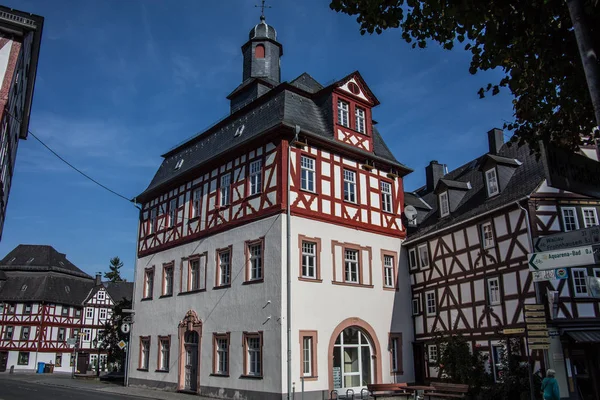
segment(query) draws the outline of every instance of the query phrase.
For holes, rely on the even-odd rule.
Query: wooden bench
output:
[[[397,395],[404,396],[409,396],[412,394],[405,390],[408,384],[404,383],[381,383],[377,384],[367,384],[367,388],[372,397],[376,399],[383,397],[389,397]]]
[[[459,398],[465,398],[467,393],[469,390],[469,385],[465,384],[442,383],[440,382],[432,382],[430,385],[435,389],[423,393],[424,397],[429,397],[431,400],[431,397],[451,399]]]

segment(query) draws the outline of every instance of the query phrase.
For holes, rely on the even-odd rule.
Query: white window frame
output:
[[[149,233],[152,234],[156,232],[157,215],[158,209],[157,211],[157,207],[153,207],[150,211],[150,215],[149,224],[150,224],[149,229]]]
[[[173,294],[174,285],[173,287],[174,279],[174,265],[170,265],[162,268],[164,268],[164,291],[163,296],[168,296]]]
[[[168,226],[169,228],[173,227],[176,223],[177,207],[177,198],[176,198],[169,200],[169,217]]]
[[[145,338],[141,340],[141,362],[140,369],[147,370],[149,369],[150,343],[150,340]]]
[[[302,260],[302,278],[315,279],[317,278],[316,270],[317,268],[316,262],[317,243],[305,240],[303,240],[301,244]]]
[[[307,156],[301,155],[300,159],[301,169],[300,183],[301,189],[307,191],[315,193],[316,189],[315,174],[316,176],[315,168],[316,160]]]
[[[598,220],[597,211],[595,207],[582,207],[582,214],[584,223],[584,227],[586,228],[599,225]],[[588,217],[586,216],[586,212],[592,212],[590,216],[592,220],[588,224]]]
[[[264,275],[263,270],[263,257],[262,252],[263,246],[262,242],[254,242],[248,244],[249,266],[248,265],[249,271],[248,276],[250,281],[258,280],[262,280]]]
[[[356,125],[355,127],[357,131],[364,134],[366,133],[365,124],[365,116],[366,114],[365,109],[357,106],[355,108],[355,121]]]
[[[262,376],[262,372],[261,353],[262,349],[261,342],[261,337],[252,335],[253,336],[246,337],[247,345],[247,369],[248,375],[253,376]]]
[[[561,213],[563,224],[564,232],[567,232],[580,229],[579,228],[579,224],[577,215],[577,211],[576,207],[561,207]],[[569,225],[574,225],[574,229],[568,229],[568,226],[566,218],[567,218],[565,211],[569,211],[572,212],[572,216],[568,216],[568,218],[573,218],[573,223],[569,223]]]
[[[491,222],[486,222],[481,225],[481,235],[482,245],[484,249],[489,249],[494,247],[495,245],[494,235],[493,231],[492,224]],[[489,227],[489,231],[486,232],[486,231]]]
[[[31,329],[29,326],[23,326],[21,329],[20,339],[25,341],[29,340]]]
[[[190,280],[189,285],[189,290],[192,291],[202,290],[202,275],[201,270],[202,266],[199,258],[189,260],[189,266],[190,270],[189,277]]]
[[[14,326],[6,326],[4,333],[4,340],[12,340],[14,336]]]
[[[487,279],[487,284],[486,282],[488,297],[488,305],[497,305],[501,304],[502,300],[499,277],[493,277]]]
[[[384,254],[383,258],[384,266],[383,264],[384,272],[384,287],[389,288],[395,288],[394,275],[394,256],[386,254]]]
[[[391,368],[391,372],[395,373],[400,371],[399,370],[399,359],[398,361],[399,349],[400,345],[399,340],[400,338],[396,336],[390,338],[390,346]]]
[[[426,313],[428,316],[435,315],[437,312],[437,299],[436,292],[434,291],[430,291],[425,293],[426,305]]]
[[[499,194],[500,190],[498,180],[498,176],[497,171],[495,167],[492,168],[485,171],[485,177],[488,197],[496,196],[495,195]]]
[[[382,208],[382,212],[393,213],[393,203],[392,190],[392,186],[389,182],[381,181],[380,184],[381,194]]]
[[[169,371],[170,353],[170,340],[167,338],[160,338],[159,341],[160,350],[159,355],[160,358],[159,363],[159,371]]]
[[[221,207],[229,206],[231,199],[231,173],[228,173],[221,176],[220,181],[220,185],[219,189],[220,197],[219,203]]]
[[[98,300],[105,300],[106,298],[106,292],[104,290],[100,290],[99,292],[98,290]]]
[[[228,349],[229,345],[228,341],[228,337],[224,336],[219,336],[215,338],[216,342],[216,350],[217,356],[216,369],[216,373],[219,374],[225,375],[229,373],[228,358]]]
[[[343,169],[344,191],[344,200],[353,203],[357,203],[357,195],[356,191],[357,187],[356,182],[356,172],[348,169]]]
[[[415,316],[420,314],[421,312],[421,301],[420,297],[417,297],[412,299],[412,315],[414,315]]]
[[[92,331],[90,328],[87,328],[83,329],[83,331],[84,335],[83,336],[83,341],[88,342],[92,339],[91,338]]]
[[[91,307],[87,307],[86,310],[85,317],[88,318],[93,318],[93,313],[94,315],[93,308]]]
[[[107,314],[108,316],[107,309],[105,308],[100,308],[99,311],[99,319],[102,320],[108,319],[107,318]]]
[[[571,279],[573,287],[573,295],[576,297],[589,297],[589,291],[587,286],[587,282],[588,272],[586,268],[571,268],[570,275],[571,273]],[[583,273],[583,284],[581,285],[576,282],[580,278],[576,276],[579,272]],[[584,288],[585,291],[578,293],[577,288]]]
[[[145,270],[144,277],[144,298],[152,298],[153,296],[154,282],[154,271],[152,270]]]
[[[438,359],[438,352],[437,345],[428,345],[428,362],[431,363],[437,363]]]
[[[219,286],[231,285],[231,252],[228,248],[228,250],[223,250],[218,253],[219,263]]]
[[[338,100],[338,123],[343,126],[348,128],[350,127],[349,120],[349,103],[343,100],[339,99]]]
[[[195,218],[200,217],[201,208],[202,188],[200,187],[193,191],[192,210],[192,218]]]
[[[448,193],[449,192],[445,191],[438,195],[439,203],[440,217],[444,217],[449,215],[450,213],[449,201],[448,197]]]
[[[360,251],[355,249],[347,248],[344,251],[344,281],[350,283],[356,284],[360,283],[360,266],[359,261],[360,255]],[[355,274],[355,278],[353,278],[353,274]],[[355,257],[350,255],[354,254]]]
[[[409,268],[410,270],[414,270],[418,269],[419,263],[419,261],[416,248],[412,248],[408,250],[408,256]]]
[[[418,246],[418,255],[419,265],[421,269],[427,269],[430,267],[429,250],[427,244],[423,244]],[[426,253],[426,257],[423,257],[423,252],[420,250],[425,249]]]
[[[58,329],[57,336],[57,341],[64,342],[66,339],[66,328],[61,327]]]
[[[249,166],[249,194],[250,196],[258,194],[262,192],[262,160],[256,160],[251,162]]]
[[[302,372],[303,376],[308,377],[312,376],[313,365],[312,364],[313,350],[312,345],[313,347],[313,336],[303,336],[302,340],[303,346],[303,357],[302,362],[303,366],[303,370]]]

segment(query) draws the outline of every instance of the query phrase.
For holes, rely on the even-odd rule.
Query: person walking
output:
[[[555,377],[555,371],[549,368],[546,372],[546,377],[542,380],[541,388],[544,400],[560,400],[560,396],[558,383]]]

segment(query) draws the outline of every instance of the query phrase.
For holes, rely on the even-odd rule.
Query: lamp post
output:
[[[94,346],[97,350],[97,360],[96,371],[97,377],[99,377],[100,371],[100,346],[99,348],[100,341],[99,343],[97,336],[95,339],[94,337],[93,344]]]

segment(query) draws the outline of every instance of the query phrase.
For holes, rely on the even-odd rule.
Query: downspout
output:
[[[286,221],[287,237],[286,251],[287,261],[287,266],[286,270],[287,276],[286,290],[287,298],[287,316],[286,320],[287,324],[287,399],[291,400],[292,375],[291,352],[291,316],[292,312],[291,305],[291,198],[291,148],[292,144],[298,140],[298,136],[300,132],[300,127],[296,124],[294,139],[288,143],[287,162],[287,217]]]
[[[140,218],[142,210],[137,204],[137,197],[132,200],[133,205],[139,210],[137,225],[137,234],[136,239],[134,263],[133,290],[131,301],[131,309],[135,311],[134,300],[135,302],[136,284],[137,262],[139,241],[140,227]],[[129,376],[131,357],[131,343],[133,336],[134,323],[130,323],[131,327],[129,334],[129,337],[127,341],[126,351],[125,372],[124,386],[127,387],[129,386]],[[131,316],[135,319],[135,313]]]

